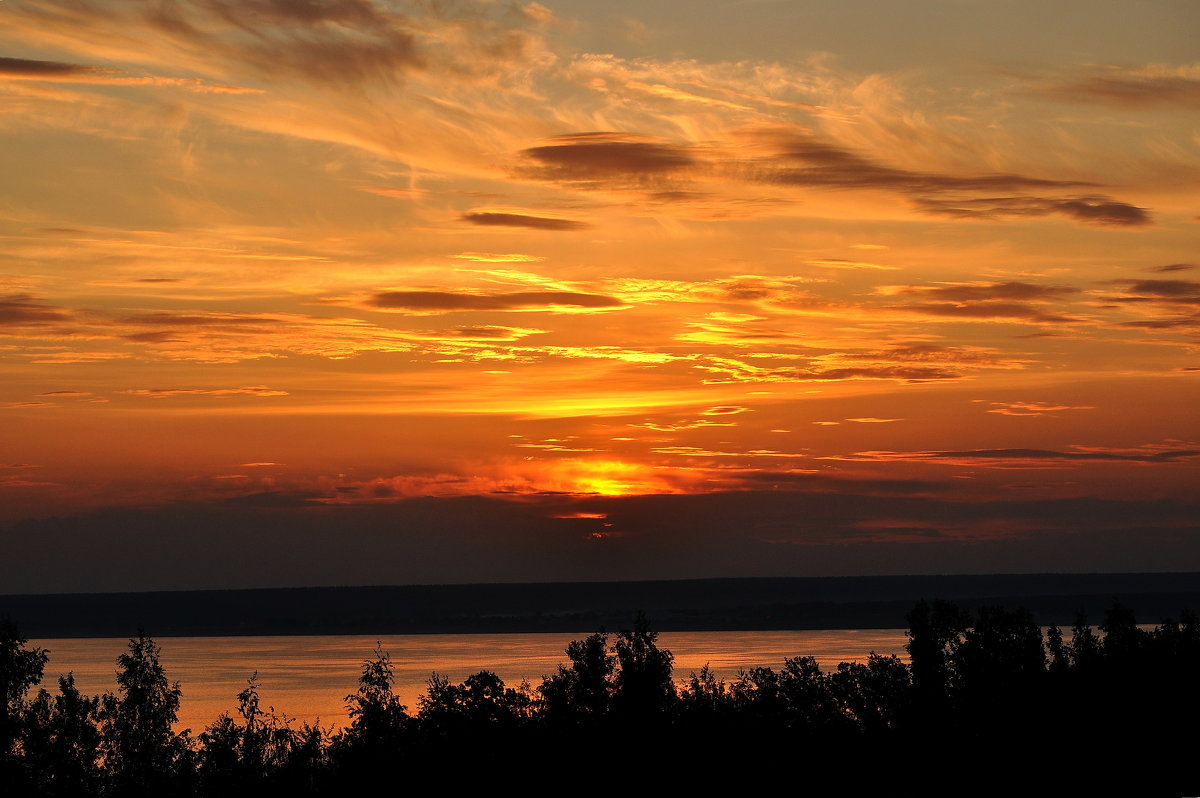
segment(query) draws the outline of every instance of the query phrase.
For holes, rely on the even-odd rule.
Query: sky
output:
[[[1191,0],[821,2],[756,0],[553,2],[338,0],[3,0],[0,4],[0,549],[0,593],[278,586],[930,573],[1200,570],[1200,6]]]

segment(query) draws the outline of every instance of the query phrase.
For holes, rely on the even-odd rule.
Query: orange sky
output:
[[[1200,7],[1171,0],[855,2],[402,2],[322,0],[5,0],[0,6],[0,529],[9,550],[5,591],[290,584],[974,571],[1199,569],[1200,277]]]

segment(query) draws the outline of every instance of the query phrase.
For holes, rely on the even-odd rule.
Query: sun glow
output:
[[[583,494],[596,494],[606,496],[621,496],[680,492],[679,488],[649,467],[644,465],[619,461],[585,460],[563,460],[546,464],[547,472],[543,478],[549,490]]]

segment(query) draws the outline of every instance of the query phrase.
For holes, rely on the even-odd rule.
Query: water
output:
[[[340,727],[348,721],[343,699],[355,690],[363,661],[372,657],[377,638],[365,636],[295,636],[159,638],[160,658],[169,679],[180,682],[183,695],[178,726],[199,733],[223,711],[235,712],[235,698],[253,672],[258,671],[261,703],[301,722]],[[526,679],[535,686],[567,659],[564,652],[568,642],[588,636],[584,634],[396,635],[378,639],[396,667],[395,691],[412,711],[434,670],[456,683],[483,669],[494,671],[511,687]],[[904,655],[905,630],[849,630],[662,633],[658,643],[675,654],[675,677],[678,682],[707,663],[720,678],[731,679],[741,669],[764,665],[778,668],[785,658],[802,655],[813,656],[827,669],[842,661],[864,661],[870,652]],[[28,644],[50,650],[42,686],[56,693],[58,674],[72,671],[79,691],[90,695],[115,690],[116,657],[127,650],[126,638],[40,639]]]

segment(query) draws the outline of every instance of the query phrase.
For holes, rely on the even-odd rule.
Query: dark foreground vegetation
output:
[[[841,794],[995,794],[1012,791],[1033,795],[1195,795],[1200,787],[1195,760],[1200,689],[1200,624],[1190,611],[1151,630],[1139,629],[1131,612],[1115,605],[1097,628],[1080,616],[1068,638],[1055,626],[1044,636],[1028,611],[988,607],[971,613],[950,603],[921,601],[908,613],[910,663],[879,654],[823,672],[812,657],[787,658],[780,667],[754,667],[726,683],[704,669],[675,682],[672,657],[640,614],[633,629],[570,642],[566,662],[536,685],[508,686],[487,670],[454,684],[434,673],[415,709],[403,707],[392,691],[393,669],[387,653],[378,649],[364,662],[357,692],[346,697],[351,723],[337,734],[260,708],[255,676],[236,697],[237,707],[197,734],[173,731],[182,691],[165,677],[155,642],[141,633],[117,659],[117,693],[80,695],[70,674],[59,678],[56,690],[39,689],[48,652],[30,647],[11,622],[0,625],[0,795],[91,796],[344,795],[390,785],[388,792],[432,785],[510,784],[523,792],[608,792],[660,785],[718,787],[735,782],[743,789],[835,790]]]

